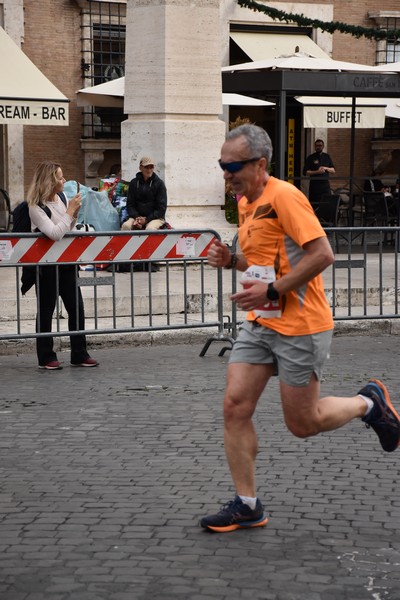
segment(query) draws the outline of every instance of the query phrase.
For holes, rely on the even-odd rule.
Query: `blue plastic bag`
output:
[[[82,197],[82,205],[78,215],[78,222],[92,225],[96,231],[113,231],[120,230],[120,220],[118,212],[112,205],[109,200],[107,192],[101,192],[95,191],[91,188],[81,184],[80,189]],[[64,186],[64,191],[68,198],[73,197],[77,191],[77,181],[67,181]]]
[[[64,192],[68,200],[75,196],[77,193],[77,188],[78,182],[73,180],[70,180],[65,182],[64,187]],[[80,185],[80,191],[82,198],[82,206],[86,196],[87,192],[90,188],[82,184],[78,184]]]

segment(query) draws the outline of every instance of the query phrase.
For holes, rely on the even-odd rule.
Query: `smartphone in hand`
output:
[[[77,180],[77,193],[76,191],[77,195],[80,191],[80,184]]]

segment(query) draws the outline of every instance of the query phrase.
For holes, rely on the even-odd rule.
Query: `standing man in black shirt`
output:
[[[329,154],[323,152],[324,146],[324,141],[318,138],[315,142],[315,152],[307,157],[305,163],[303,170],[303,175],[310,177],[309,188],[309,200],[311,204],[319,203],[318,202],[323,194],[330,194],[331,190],[329,180],[329,174],[335,174],[335,167]]]

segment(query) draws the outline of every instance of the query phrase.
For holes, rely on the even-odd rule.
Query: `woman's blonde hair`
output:
[[[54,191],[58,182],[56,175],[57,170],[62,167],[60,164],[52,161],[43,161],[37,165],[27,194],[27,199],[28,205],[36,205],[53,199]]]

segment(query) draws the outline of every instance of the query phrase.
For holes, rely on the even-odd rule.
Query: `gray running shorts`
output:
[[[287,336],[262,326],[256,322],[245,321],[241,327],[230,354],[229,363],[268,364],[274,364],[276,368],[276,374],[283,383],[295,387],[306,387],[309,383],[313,372],[320,381],[324,363],[329,356],[333,330],[302,336]]]

